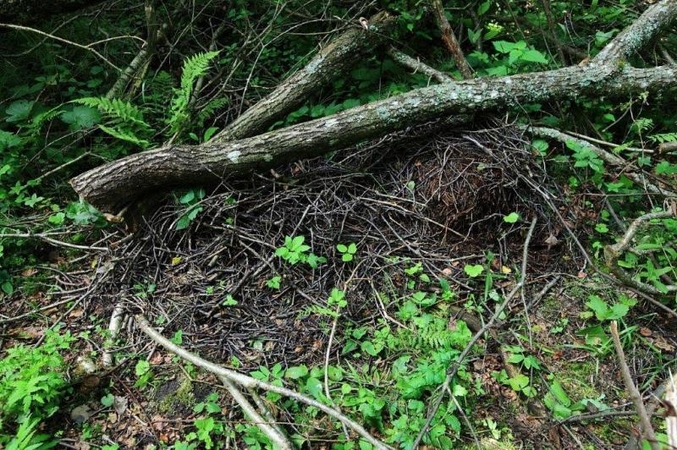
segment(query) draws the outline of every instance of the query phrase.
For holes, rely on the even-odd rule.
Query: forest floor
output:
[[[341,411],[364,423],[374,436],[403,448],[409,446],[442,388],[447,368],[524,277],[524,286],[464,360],[450,397],[443,403],[446,413],[434,420],[448,439],[430,437],[424,447],[537,448],[622,448],[636,435],[637,417],[625,391],[608,328],[611,318],[619,321],[627,362],[646,402],[665,379],[672,362],[677,338],[676,318],[600,276],[581,252],[599,238],[594,229],[605,199],[597,193],[563,185],[541,165],[515,129],[502,126],[460,133],[444,131],[438,124],[429,124],[406,135],[304,162],[242,182],[225,182],[214,194],[194,189],[148,214],[141,206],[130,212],[125,226],[94,231],[82,240],[107,251],[49,248],[51,263],[24,275],[42,279],[28,298],[17,295],[0,306],[1,315],[24,318],[5,323],[3,347],[41,338],[46,328],[60,322],[76,339],[66,357],[73,368],[90,360],[96,369],[90,374],[71,372],[74,390],[62,414],[46,430],[61,430],[62,443],[69,448],[185,448],[176,443],[192,443],[207,448],[265,448],[260,437],[214,378],[162,349],[135,327],[134,314],[141,314],[168,338],[208,360],[322,398],[324,389]],[[349,448],[342,429],[319,413],[261,392],[273,418],[304,448]],[[115,308],[124,312],[121,329],[112,336],[108,326]],[[219,412],[217,424],[205,425],[212,406]],[[104,357],[112,357],[112,364],[102,367]],[[316,379],[323,385],[317,392],[312,386]]]

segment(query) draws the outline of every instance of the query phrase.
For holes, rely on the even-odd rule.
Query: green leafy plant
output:
[[[193,93],[195,81],[206,74],[210,63],[220,53],[215,51],[213,52],[199,53],[185,60],[183,65],[180,88],[174,90],[174,95],[171,103],[170,114],[166,121],[170,128],[170,135],[174,135],[178,134],[187,127],[191,119],[190,111],[191,97]]]
[[[182,230],[188,228],[191,222],[196,219],[198,215],[203,209],[199,202],[205,197],[205,189],[192,189],[179,197],[178,202],[186,207],[185,211],[180,216],[176,223],[176,230]]]
[[[474,278],[479,277],[484,271],[484,266],[479,264],[475,265],[465,265],[464,267],[464,271],[469,277]]]
[[[514,212],[511,213],[503,217],[504,222],[506,223],[513,224],[519,221],[520,217],[518,213]]]
[[[8,448],[49,448],[57,444],[48,437],[38,433],[38,426],[46,419],[54,415],[61,407],[65,396],[71,390],[65,378],[66,369],[64,360],[61,353],[69,347],[74,338],[68,333],[60,335],[56,329],[46,331],[43,344],[37,347],[18,345],[8,349],[6,356],[0,361],[0,444]]]
[[[589,296],[586,305],[590,310],[580,314],[584,318],[589,319],[593,317],[600,322],[608,322],[614,320],[618,320],[622,324],[631,307],[636,304],[636,300],[620,294],[618,300],[610,304],[599,296],[594,294]],[[605,330],[605,327],[598,323],[580,329],[577,334],[585,338],[585,346],[579,346],[599,355],[606,355],[613,350],[613,343],[611,338]],[[620,332],[621,340],[626,343],[630,340],[637,326],[625,326]]]
[[[98,128],[113,137],[139,146],[145,149],[151,145],[148,139],[151,133],[151,127],[144,119],[141,110],[136,106],[127,101],[116,99],[110,99],[103,97],[87,97],[74,100],[72,102],[96,109],[104,115],[102,119],[105,123],[97,123]],[[91,120],[92,124],[96,123],[93,117]]]
[[[137,379],[135,386],[136,387],[142,388],[148,385],[153,378],[153,373],[151,369],[150,364],[147,360],[139,360],[135,366],[135,372]]]
[[[492,375],[497,381],[510,387],[514,391],[523,394],[528,397],[533,397],[538,394],[538,390],[532,385],[529,377],[521,373],[517,373],[511,376],[504,369],[499,372],[492,373]]]
[[[281,282],[282,278],[281,276],[274,276],[266,281],[266,286],[269,288],[278,290],[281,286]]]
[[[583,399],[577,402],[572,401],[562,385],[559,381],[554,380],[550,383],[549,390],[543,398],[543,403],[552,413],[556,420],[563,420],[580,413],[593,409],[601,412],[609,409],[609,406],[601,402],[601,399]],[[555,378],[552,375],[548,378]]]
[[[604,163],[597,154],[590,147],[582,145],[574,141],[567,141],[566,146],[573,151],[573,157],[575,160],[574,167],[590,169],[595,174],[602,174],[604,171]]]
[[[525,350],[519,346],[506,346],[505,349],[509,354],[507,362],[514,364],[518,364],[528,370],[543,370],[538,360],[535,356],[526,354]]]
[[[355,243],[351,243],[348,245],[342,244],[338,244],[337,249],[341,256],[343,262],[349,262],[353,260],[355,255],[357,251],[357,247]]]
[[[581,315],[585,318],[589,318],[593,312],[598,321],[605,321],[620,320],[629,312],[630,308],[636,304],[636,300],[635,300],[623,295],[619,296],[619,301],[610,305],[599,296],[594,294],[589,296],[585,305],[591,310],[591,313],[585,313]]]
[[[305,236],[295,236],[297,237],[286,236],[284,245],[276,250],[275,254],[290,264],[294,265],[300,262],[303,263],[307,263],[310,267],[314,269],[318,268],[320,264],[326,263],[326,258],[316,255],[310,251],[311,247],[305,243]]]

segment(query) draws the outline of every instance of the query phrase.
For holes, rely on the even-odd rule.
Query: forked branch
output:
[[[336,419],[355,432],[378,449],[385,450],[391,448],[374,437],[359,424],[337,411],[317,401],[289,389],[264,382],[232,370],[223,367],[206,360],[173,343],[153,328],[144,316],[136,315],[136,322],[140,329],[155,342],[171,352],[200,368],[247,388],[257,388],[283,395],[316,408]]]

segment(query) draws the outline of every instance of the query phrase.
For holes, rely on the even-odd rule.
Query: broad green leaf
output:
[[[607,319],[608,311],[608,306],[606,302],[596,295],[592,295],[588,297],[589,301],[585,305],[592,310],[595,314],[597,319],[601,321]]]
[[[536,50],[525,50],[522,54],[520,59],[524,61],[546,64],[548,63],[547,58],[540,52]]]
[[[480,16],[484,15],[489,9],[491,5],[491,0],[487,0],[480,4],[477,11],[477,15]]]
[[[285,375],[288,378],[294,379],[298,379],[304,377],[309,374],[308,368],[304,365],[300,365],[302,366],[296,366],[288,368]]]
[[[554,381],[550,387],[550,391],[557,401],[563,405],[567,407],[571,405],[571,400],[566,393],[561,385],[558,381]]]
[[[477,277],[483,273],[484,269],[485,268],[481,265],[477,264],[478,265],[466,265],[464,268],[464,272],[469,276],[473,278]]]
[[[8,132],[0,129],[0,152],[8,148],[15,147],[21,144],[22,140],[21,138],[13,133]]]
[[[509,53],[514,50],[518,49],[517,45],[515,43],[499,40],[501,41],[493,41],[492,43],[494,47],[498,52],[506,54]]]
[[[521,391],[529,385],[529,379],[526,375],[522,374],[518,374],[508,379],[508,382],[511,388],[516,391]]]
[[[19,122],[27,120],[29,118],[35,102],[31,101],[23,100],[18,100],[9,105],[5,111],[5,114],[8,116],[6,120],[8,122]]]
[[[73,107],[71,111],[66,111],[61,114],[61,120],[71,126],[71,129],[78,130],[89,128],[98,123],[101,119],[101,115],[97,109],[87,106],[82,106],[78,105]]]

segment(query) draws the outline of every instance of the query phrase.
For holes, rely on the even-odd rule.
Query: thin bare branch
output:
[[[414,73],[419,72],[424,74],[436,80],[441,83],[451,83],[456,81],[452,77],[427,65],[419,60],[413,58],[401,51],[393,47],[389,47],[388,53],[393,59],[395,61],[404,66],[414,70]]]
[[[343,423],[377,448],[383,450],[392,448],[376,439],[366,430],[361,425],[337,411],[317,401],[289,389],[264,382],[205,360],[168,340],[152,327],[145,317],[141,315],[136,315],[136,322],[141,330],[157,343],[169,351],[203,369],[215,374],[226,378],[247,388],[258,388],[277,393],[317,408]]]
[[[48,37],[52,39],[87,51],[92,53],[107,64],[119,72],[122,72],[122,70],[97,51],[91,47],[92,44],[88,45],[84,45],[59,37],[34,28],[24,26],[2,23],[0,23],[0,27],[23,31],[28,31]]]
[[[454,59],[456,65],[464,79],[469,79],[473,78],[473,73],[472,69],[467,61],[454,32],[446,16],[443,5],[441,0],[431,0],[430,5],[434,13],[435,19],[442,34],[442,40]]]
[[[660,448],[653,428],[651,422],[644,405],[641,394],[633,382],[625,357],[619,335],[616,321],[612,321],[610,327],[611,334],[618,359],[622,376],[627,392],[631,399],[639,416],[642,429],[643,437],[648,441],[651,446],[652,450],[659,450]]]
[[[74,244],[57,240],[57,239],[52,238],[46,233],[0,233],[0,238],[15,238],[38,239],[56,246],[81,250],[89,250],[109,252],[110,250],[105,247],[90,246]]]
[[[231,395],[242,409],[251,422],[255,424],[271,441],[276,449],[289,450],[294,448],[287,438],[261,416],[237,387],[229,378],[223,375],[218,375],[218,377],[223,383]]]

